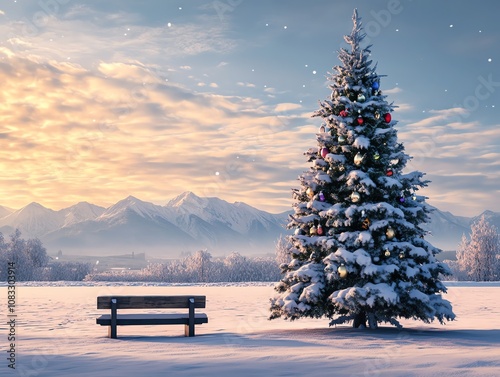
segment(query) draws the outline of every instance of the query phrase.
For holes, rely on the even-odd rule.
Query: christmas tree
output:
[[[290,262],[282,264],[282,280],[274,287],[278,293],[271,300],[271,319],[280,317],[292,320],[303,317],[330,318],[332,325],[353,321],[354,327],[368,326],[372,329],[385,322],[401,328],[398,318],[418,319],[428,323],[437,318],[441,324],[455,317],[450,303],[441,296],[446,290],[438,275],[451,273],[447,266],[435,259],[440,250],[423,239],[427,232],[420,226],[428,221],[429,208],[417,191],[428,184],[421,172],[402,173],[411,156],[405,154],[404,145],[397,140],[396,124],[391,115],[395,107],[387,102],[380,88],[380,78],[370,60],[370,46],[361,49],[360,44],[365,36],[356,9],[353,15],[354,25],[351,34],[343,37],[352,49],[341,49],[338,56],[343,65],[334,67],[336,73],[329,76],[331,92],[330,98],[320,103],[320,108],[313,114],[323,120],[317,136],[318,147],[305,152],[312,167],[299,177],[302,188],[293,190],[294,208],[288,227],[296,230],[290,238]]]

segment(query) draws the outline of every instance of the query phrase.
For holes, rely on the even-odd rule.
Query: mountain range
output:
[[[206,248],[214,255],[223,255],[235,251],[245,255],[263,255],[273,253],[280,234],[286,234],[285,225],[290,211],[277,214],[273,214],[260,210],[241,202],[229,203],[216,197],[206,198],[199,197],[190,192],[186,192],[169,201],[166,205],[158,205],[130,196],[107,208],[84,202],[56,211],[45,207],[37,203],[31,203],[18,210],[0,206],[0,231],[5,235],[12,233],[16,228],[20,230],[23,238],[39,238],[47,249],[48,253],[52,255],[61,250],[64,254],[93,255],[116,255],[134,252],[164,258],[177,258],[183,254]],[[462,235],[470,233],[470,226],[479,216],[471,218],[457,216],[434,208],[430,223],[426,225],[432,234],[427,239],[436,246],[444,250],[455,250],[459,243]],[[500,223],[500,213],[485,211],[484,214],[490,222],[498,227]]]

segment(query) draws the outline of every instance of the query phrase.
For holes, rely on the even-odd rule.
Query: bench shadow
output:
[[[382,326],[377,329],[360,329],[344,326],[345,327],[289,330],[279,329],[266,331],[267,334],[277,336],[286,336],[292,333],[296,336],[313,337],[320,339],[329,338],[333,339],[346,340],[360,339],[367,340],[390,340],[409,343],[433,341],[449,342],[457,345],[472,346],[496,346],[500,345],[500,329],[446,329],[446,327],[421,327],[397,329],[391,326]]]
[[[218,332],[214,333],[201,334],[194,337],[176,336],[163,336],[159,335],[143,336],[135,335],[131,336],[123,335],[112,341],[128,341],[142,343],[189,344],[201,344],[199,345],[209,344],[215,346],[228,346],[259,347],[265,346],[274,347],[309,347],[322,346],[312,341],[301,340],[272,336],[266,336],[265,332],[261,335],[251,334],[243,334],[228,332]]]
[[[494,347],[500,345],[500,330],[494,329],[469,329],[451,330],[439,328],[407,328],[399,329],[392,327],[380,327],[376,329],[356,329],[349,327],[339,327],[335,328],[281,329],[268,329],[245,334],[229,332],[202,333],[193,337],[188,337],[176,335],[153,335],[149,336],[135,335],[119,335],[118,339],[112,341],[122,341],[151,343],[186,344],[207,344],[220,346],[267,347],[321,347],[330,342],[350,342],[354,339],[361,339],[367,342],[391,342],[397,344],[438,344],[470,347],[475,346]]]

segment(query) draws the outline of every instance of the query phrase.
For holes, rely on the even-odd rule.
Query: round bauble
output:
[[[372,83],[372,89],[374,90],[378,90],[380,86],[379,82],[377,81],[376,81]]]
[[[324,234],[324,230],[322,226],[320,224],[317,228],[317,233],[318,235],[322,235]]]
[[[380,113],[379,112],[375,112],[374,117],[375,115],[375,119],[380,119]]]
[[[357,166],[361,165],[364,159],[364,155],[362,155],[362,154],[358,152],[355,156],[354,158],[354,162]]]
[[[376,161],[380,159],[380,154],[378,152],[374,152],[373,157],[374,160]]]
[[[353,192],[350,196],[352,202],[357,203],[361,198],[360,194],[357,192]]]
[[[386,235],[388,239],[393,239],[395,236],[395,232],[393,228],[389,227],[386,232]]]
[[[324,133],[326,130],[325,126],[323,125],[322,125],[319,130],[320,133]]]
[[[338,138],[338,142],[341,143],[341,144],[346,142],[346,137],[342,135],[339,135]]]
[[[405,254],[403,251],[399,253],[399,257],[400,259],[404,259],[405,258]]]
[[[345,110],[341,110],[343,111],[340,111],[339,115],[343,117],[347,117],[348,116],[348,112]]]
[[[370,220],[367,218],[365,218],[362,223],[362,229],[367,230],[369,229],[370,224]]]
[[[364,122],[364,120],[360,115],[357,119],[357,121],[358,125],[362,125]]]
[[[390,177],[393,176],[393,172],[394,173],[392,169],[390,169],[390,168],[386,170],[386,176]]]
[[[313,225],[310,229],[309,233],[311,234],[309,235],[315,235],[317,234],[317,230],[316,226]]]
[[[314,192],[309,186],[306,190],[306,195],[307,193],[308,197],[312,198],[314,196]]]
[[[363,94],[359,94],[357,97],[357,101],[363,103],[361,102],[365,102],[366,98]]]
[[[383,117],[384,117],[384,120],[386,123],[390,123],[392,119],[392,117],[390,113],[385,113]]]
[[[324,147],[320,150],[322,151],[320,152],[322,157],[325,158],[330,152],[328,148]]]
[[[325,200],[325,196],[322,191],[320,191],[319,196],[319,200],[322,202],[326,201]]]
[[[391,255],[390,251],[387,249],[386,249],[384,253],[385,258],[386,257],[390,257]]]
[[[348,274],[347,269],[344,264],[341,264],[338,268],[339,277],[343,279],[347,277]]]

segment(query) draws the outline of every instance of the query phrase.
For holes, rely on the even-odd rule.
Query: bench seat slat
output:
[[[194,299],[194,308],[205,308],[206,304],[206,296],[189,296],[185,295],[169,296],[149,295],[151,296],[101,296],[97,297],[97,309],[111,309],[111,300],[112,298],[117,300],[117,309],[130,309],[153,308],[189,308],[189,299]]]
[[[189,324],[189,315],[187,314],[117,314],[117,325],[148,325]],[[105,326],[111,326],[111,315],[106,314],[96,318],[96,323]],[[208,323],[208,316],[204,313],[195,313],[195,324],[199,324]]]

